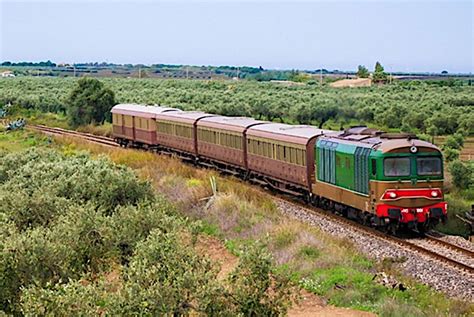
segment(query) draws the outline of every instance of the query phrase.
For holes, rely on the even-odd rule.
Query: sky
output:
[[[299,1],[243,0],[239,1],[211,0],[206,2],[189,0],[161,1],[142,0],[130,1],[105,0],[93,1],[66,0],[62,1],[26,0],[20,1],[0,0],[0,61],[52,61],[59,63],[99,62],[157,64],[261,66],[266,69],[306,69],[355,70],[360,63],[372,70],[376,61],[380,61],[387,71],[428,72],[474,72],[474,8],[473,1],[428,1],[424,0],[406,1]]]

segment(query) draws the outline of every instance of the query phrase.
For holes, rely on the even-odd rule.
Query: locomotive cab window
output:
[[[441,175],[442,168],[441,167],[441,159],[438,157],[420,157],[418,158],[417,159],[417,171],[418,175]]]
[[[410,158],[406,157],[399,157],[397,158],[388,158],[384,159],[384,175],[387,176],[409,176],[410,174]]]

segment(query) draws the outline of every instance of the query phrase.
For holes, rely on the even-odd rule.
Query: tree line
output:
[[[309,85],[287,86],[272,83],[217,81],[198,81],[143,79],[105,79],[98,81],[93,79],[53,78],[13,78],[0,82],[0,105],[15,104],[25,108],[44,112],[69,113],[76,125],[85,122],[76,118],[86,113],[91,114],[85,121],[101,122],[107,118],[107,114],[93,113],[98,106],[107,103],[100,112],[107,112],[113,103],[135,103],[160,104],[187,110],[200,110],[228,116],[247,116],[265,120],[298,124],[310,124],[324,128],[341,129],[357,124],[363,124],[391,131],[413,132],[433,136],[459,133],[463,135],[474,135],[474,113],[471,108],[474,103],[474,88],[470,86],[439,87],[415,81],[411,83],[399,83],[387,86],[340,89],[328,87],[318,87]],[[85,109],[77,110],[77,98],[91,98]],[[85,97],[84,91],[93,89],[101,93],[91,93],[94,97]]]

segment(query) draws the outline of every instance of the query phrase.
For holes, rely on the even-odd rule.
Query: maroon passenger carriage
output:
[[[231,171],[245,172],[247,168],[246,146],[247,148],[246,134],[249,128],[257,125],[266,124],[266,122],[244,117],[235,117],[214,116],[201,119],[197,121],[197,151],[200,161],[204,164],[219,167]]]
[[[314,162],[315,146],[316,139],[326,133],[332,133],[333,131],[320,129],[306,125],[291,125],[279,123],[267,123],[249,128],[247,132],[247,152],[248,168],[252,177],[281,190],[295,194],[305,194],[311,191],[311,180],[314,179],[315,165],[307,162]]]
[[[156,115],[168,112],[181,112],[181,110],[167,107],[153,106],[134,104],[118,104],[112,108],[113,135],[115,140],[120,144],[124,146],[130,144],[149,147],[157,145],[156,134]]]

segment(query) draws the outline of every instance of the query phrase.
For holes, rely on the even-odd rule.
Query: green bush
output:
[[[452,176],[453,183],[458,189],[463,190],[469,188],[474,182],[473,175],[474,177],[474,170],[472,165],[464,163],[458,160],[456,160],[449,164],[448,169]]]
[[[153,194],[150,184],[139,180],[131,170],[118,166],[103,158],[93,160],[85,154],[66,156],[50,150],[31,150],[10,154],[0,154],[0,227],[0,313],[34,315],[187,315],[191,313],[232,316],[256,311],[260,314],[269,315],[285,312],[289,302],[290,287],[288,281],[281,276],[272,274],[272,261],[259,245],[242,253],[242,260],[232,277],[231,287],[217,279],[218,267],[196,252],[194,244],[200,231],[199,224],[180,217],[171,205],[161,197]]]
[[[462,221],[456,216],[459,215],[464,217],[466,212],[470,211],[470,206],[467,202],[460,198],[455,196],[447,195],[446,200],[448,204],[448,221],[444,224],[439,224],[436,229],[446,234],[459,235],[467,237],[469,233],[468,228],[465,222]]]
[[[247,316],[276,316],[285,315],[293,297],[292,284],[288,277],[273,270],[271,255],[265,251],[263,247],[257,244],[244,248],[240,253],[240,260],[238,266],[229,276],[231,288],[232,298],[237,309],[238,315]]]
[[[460,150],[462,147],[464,143],[464,139],[462,135],[458,134],[454,134],[456,135],[451,135],[447,137],[445,142],[443,146],[446,150],[448,148],[456,150]]]
[[[12,154],[0,154],[0,224],[9,234],[1,235],[0,248],[0,307],[7,312],[17,312],[22,287],[27,287],[33,283],[39,287],[70,279],[76,279],[86,272],[97,273],[109,267],[121,253],[120,240],[117,236],[124,232],[111,227],[114,211],[134,207],[146,201],[148,205],[154,204],[154,196],[150,185],[139,180],[132,171],[115,165],[104,158],[92,160],[86,155],[67,157],[50,150],[38,150],[34,149]],[[146,230],[134,233],[137,239],[146,236]],[[155,208],[163,208],[157,200]],[[123,214],[119,213],[117,219]]]
[[[447,162],[451,162],[459,159],[460,151],[452,148],[447,147],[443,150],[445,161]]]
[[[66,100],[67,109],[70,123],[73,127],[77,127],[81,125],[86,125],[91,123],[100,124],[104,123],[107,118],[110,121],[111,116],[110,111],[115,104],[115,95],[113,91],[105,87],[104,83],[94,78],[83,77],[77,81],[74,87]]]

